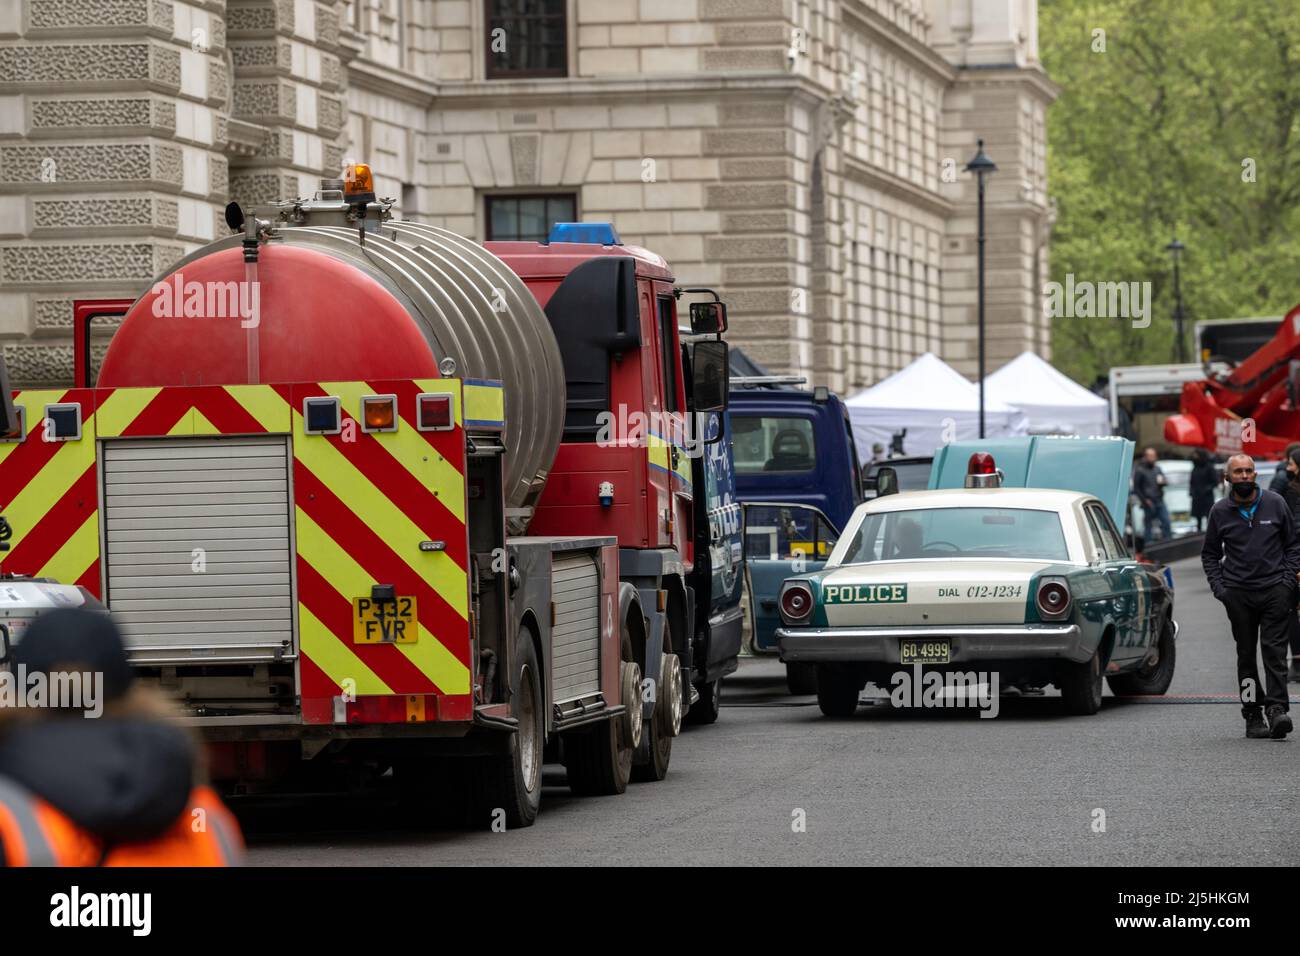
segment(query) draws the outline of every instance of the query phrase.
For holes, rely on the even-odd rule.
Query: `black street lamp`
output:
[[[1187,362],[1184,334],[1184,321],[1185,317],[1180,282],[1180,257],[1185,247],[1176,237],[1164,248],[1172,255],[1174,273],[1175,297],[1176,301],[1174,315],[1176,335],[1177,362],[1182,364]]]
[[[984,151],[984,141],[979,138],[977,153],[964,167],[966,171],[975,173],[978,181],[978,376],[979,398],[979,439],[985,437],[985,281],[985,177],[996,171],[997,167]]]

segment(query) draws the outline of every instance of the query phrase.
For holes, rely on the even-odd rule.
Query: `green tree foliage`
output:
[[[1053,327],[1055,361],[1062,370],[1087,384],[1113,366],[1175,361],[1172,264],[1165,246],[1175,234],[1186,244],[1181,271],[1189,357],[1196,359],[1191,325],[1199,319],[1285,314],[1300,298],[1300,29],[1300,4],[1293,0],[1040,0],[1040,41],[1045,69],[1063,91],[1048,113],[1049,187],[1059,209],[1051,246],[1052,280],[1064,283],[1068,272],[1079,282],[1151,281],[1152,323],[1138,330],[1128,320],[1057,317]]]

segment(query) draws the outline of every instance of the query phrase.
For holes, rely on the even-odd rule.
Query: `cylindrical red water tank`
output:
[[[373,277],[323,252],[288,245],[262,244],[254,283],[247,282],[242,252],[239,247],[216,250],[189,261],[161,279],[133,305],[111,343],[98,377],[102,387],[306,382],[438,377],[437,364],[423,332],[405,307]],[[249,376],[248,351],[250,334],[257,336],[257,376]]]
[[[525,508],[538,500],[558,449],[565,411],[565,375],[558,345],[546,316],[522,279],[482,246],[446,230],[417,223],[390,221],[362,235],[354,228],[314,223],[311,203],[296,207],[268,241],[259,242],[255,274],[247,273],[239,234],[206,245],[173,266],[132,306],[110,346],[99,375],[100,386],[138,386],[351,381],[438,377],[441,364],[450,358],[456,377],[501,380],[505,390],[505,499],[508,507]],[[339,221],[340,213],[326,202],[319,221]],[[250,333],[256,333],[255,361],[250,364]]]

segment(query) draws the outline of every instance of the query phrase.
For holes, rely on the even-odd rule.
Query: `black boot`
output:
[[[1261,711],[1257,709],[1246,715],[1246,737],[1254,739],[1263,739],[1270,737],[1270,730]]]
[[[1288,713],[1279,704],[1271,704],[1267,709],[1267,714],[1270,731],[1270,736],[1274,739],[1282,739],[1293,730],[1292,721]]]

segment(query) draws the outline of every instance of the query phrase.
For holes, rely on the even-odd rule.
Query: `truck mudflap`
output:
[[[20,435],[0,445],[0,507],[15,531],[3,570],[78,584],[104,601],[123,627],[134,664],[187,674],[229,665],[291,669],[298,721],[307,725],[470,721],[472,714],[465,420],[499,419],[499,385],[433,379],[255,385],[20,391],[13,396],[24,417]],[[381,399],[378,406],[367,421],[362,399]],[[324,417],[307,426],[308,408]]]

